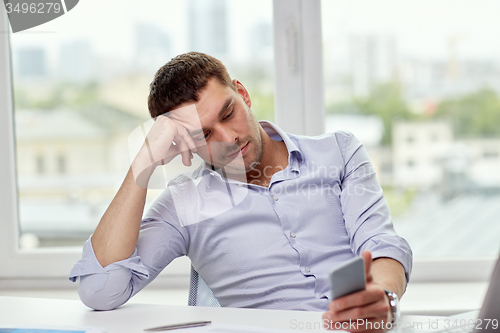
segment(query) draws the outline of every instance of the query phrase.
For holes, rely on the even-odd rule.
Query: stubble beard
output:
[[[249,173],[255,170],[260,164],[263,154],[262,139],[260,131],[258,131],[256,136],[245,139],[243,142],[248,142],[249,148],[245,156],[240,155],[232,161],[223,166],[224,172],[228,175],[235,176],[238,178],[245,176]],[[251,158],[251,160],[245,163],[245,158]]]
[[[221,161],[227,160],[227,154],[230,154],[235,148],[240,146],[241,143],[248,143],[249,147],[245,156],[239,155],[231,161],[219,164],[212,160],[211,162],[212,168],[222,169],[223,171],[228,177],[238,179],[245,182],[250,173],[258,169],[262,159],[264,151],[261,127],[250,109],[248,107],[248,122],[250,123],[251,131],[253,133],[236,143],[231,145],[237,147],[226,148],[223,154],[218,154]],[[251,158],[251,161],[245,162],[245,157]],[[245,180],[242,179],[244,176]]]
[[[247,175],[253,171],[259,166],[263,156],[263,142],[260,124],[257,121],[250,109],[248,109],[249,122],[251,123],[252,131],[255,135],[254,136],[254,140],[249,140],[249,145],[253,144],[253,148],[254,148],[252,152],[254,156],[253,160],[248,162],[248,165],[245,164],[245,174]],[[252,151],[248,150],[247,155],[251,152]]]
[[[260,164],[263,156],[263,142],[262,137],[261,128],[252,113],[251,115],[252,131],[255,134],[245,138],[244,140],[240,140],[240,142],[248,142],[249,148],[245,156],[238,156],[233,162],[229,163],[224,166],[224,170],[228,175],[232,175],[237,177],[238,179],[244,176],[246,180],[250,173],[256,170]],[[245,163],[245,157],[252,159]]]

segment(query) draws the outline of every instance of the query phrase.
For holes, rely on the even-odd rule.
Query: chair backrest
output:
[[[218,300],[214,296],[212,291],[194,268],[191,265],[190,283],[188,303],[188,306],[201,306],[220,307]]]

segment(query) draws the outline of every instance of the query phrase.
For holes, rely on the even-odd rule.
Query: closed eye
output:
[[[231,111],[225,115],[222,119],[225,120],[229,119],[233,114],[234,112],[234,108],[231,108]]]

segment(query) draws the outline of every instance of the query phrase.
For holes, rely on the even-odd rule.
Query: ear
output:
[[[251,100],[250,96],[248,92],[241,82],[240,83],[237,79],[233,79],[232,81],[233,85],[244,101],[249,108],[251,107]]]

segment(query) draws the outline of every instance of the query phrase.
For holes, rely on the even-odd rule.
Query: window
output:
[[[381,165],[393,163],[392,175],[379,177],[392,210],[396,230],[407,239],[412,247],[416,264],[428,260],[464,262],[496,257],[499,251],[498,240],[500,229],[497,219],[500,182],[500,163],[494,154],[477,155],[500,140],[500,129],[497,125],[500,121],[500,73],[499,50],[492,42],[496,38],[493,27],[499,24],[496,18],[500,12],[500,4],[493,1],[416,1],[322,0],[322,23],[324,64],[326,124],[330,118],[353,117],[364,120],[353,123],[348,130],[361,137],[372,131],[365,145],[373,161]],[[368,121],[369,117],[375,117],[383,126]],[[382,146],[393,153],[380,155]]]
[[[259,119],[274,120],[286,131],[310,135],[338,129],[351,130],[364,143],[374,163],[393,213],[396,229],[408,239],[415,252],[414,279],[449,280],[450,273],[457,279],[484,279],[498,248],[496,240],[500,231],[495,225],[497,195],[495,190],[500,182],[498,159],[482,154],[486,145],[498,145],[497,80],[499,51],[491,41],[500,4],[485,0],[485,6],[468,0],[457,3],[452,0],[407,2],[392,0],[382,2],[337,0],[196,0],[144,1],[140,7],[134,1],[83,1],[67,15],[25,33],[0,34],[0,104],[2,109],[13,111],[0,113],[0,156],[9,163],[0,165],[1,211],[5,213],[0,242],[0,259],[7,264],[0,277],[64,277],[80,255],[80,246],[92,231],[120,184],[128,165],[126,137],[130,131],[148,118],[145,103],[148,85],[157,68],[174,55],[194,49],[218,56],[227,66],[231,74],[246,85],[253,97],[253,110]],[[416,138],[428,138],[430,133],[439,133],[439,141],[416,140],[408,148],[408,132]],[[0,23],[4,32],[9,30],[6,16],[2,9]],[[418,161],[410,170],[405,163],[409,160]],[[449,15],[449,8],[453,8],[458,15]],[[149,204],[156,194],[151,192]]]
[[[60,174],[65,174],[66,172],[66,158],[64,155],[60,154],[57,158],[57,172]]]
[[[5,203],[12,215],[5,218],[9,226],[9,250],[17,258],[33,258],[34,266],[0,272],[2,276],[14,275],[35,276],[40,275],[65,276],[79,256],[83,242],[88,238],[117,191],[130,165],[127,139],[132,130],[149,119],[147,104],[149,85],[156,71],[175,55],[194,50],[217,56],[226,65],[231,76],[240,80],[251,93],[253,111],[258,119],[274,121],[274,85],[273,0],[232,1],[222,0],[147,0],[138,5],[136,1],[95,1],[81,2],[64,16],[28,31],[0,36],[2,79],[12,79],[1,84],[2,109],[12,111],[0,126],[10,126],[6,142],[13,145],[0,148],[0,154],[9,155],[9,162],[15,160],[15,165],[9,165],[8,174],[16,182],[9,182],[11,206]],[[1,8],[2,31],[10,31],[5,13]],[[160,191],[149,191],[147,205],[151,204]],[[45,260],[58,262],[51,268],[37,263]],[[44,271],[34,268],[44,267]]]
[[[19,199],[21,237],[27,229],[27,224],[35,226],[30,232],[30,237],[39,236],[39,247],[56,246],[60,244],[81,246],[91,233],[114,195],[128,167],[128,151],[123,143],[134,128],[148,119],[146,100],[148,85],[157,69],[175,55],[191,50],[206,52],[222,59],[233,76],[243,82],[252,93],[254,109],[260,119],[273,119],[273,98],[272,5],[270,1],[232,3],[224,0],[193,1],[151,1],[140,6],[158,8],[156,13],[144,10],[135,11],[137,3],[123,0],[118,8],[108,2],[99,2],[99,6],[112,10],[114,23],[110,26],[107,17],[96,15],[94,10],[97,3],[82,3],[65,19],[55,20],[42,26],[48,33],[11,35],[16,135],[16,150],[19,156],[28,157],[36,151],[36,175],[21,167],[22,161],[18,158]],[[82,23],[89,20],[90,15],[94,17],[91,27]],[[238,35],[231,27],[237,24],[239,28]],[[61,229],[62,222],[72,227]],[[246,42],[234,44],[240,38]],[[69,152],[64,156],[60,150]]]
[[[499,156],[499,152],[497,151],[486,151],[483,153],[483,157],[486,159],[497,159]]]
[[[39,175],[43,175],[45,172],[45,163],[44,156],[40,155],[36,156],[36,166],[37,174]]]

